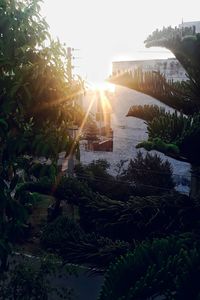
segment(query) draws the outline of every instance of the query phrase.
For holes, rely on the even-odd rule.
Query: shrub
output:
[[[20,257],[20,262],[12,262],[11,269],[4,273],[0,275],[0,300],[13,300],[11,299],[20,300],[38,300],[59,299],[63,299],[70,300],[74,299],[74,294],[72,289],[68,287],[63,288],[53,282],[52,278],[57,278],[64,274],[66,279],[67,275],[76,274],[75,270],[72,269],[72,267],[63,267],[55,258],[51,256],[52,257],[34,258],[26,258]]]
[[[122,241],[113,241],[109,238],[105,238],[94,233],[86,234],[77,223],[65,217],[59,217],[53,222],[45,227],[41,237],[41,244],[44,248],[57,253],[67,262],[80,263],[86,264],[95,267],[93,266],[103,269],[106,267],[119,256],[126,253],[130,248],[130,244]]]
[[[112,199],[121,200],[128,200],[130,195],[135,194],[134,189],[130,184],[125,181],[119,180],[115,177],[109,174],[108,170],[110,166],[107,160],[99,159],[85,166],[85,165],[80,164],[75,167],[75,172],[78,179],[83,182],[86,182],[88,186],[92,189],[93,192],[97,192],[108,197]]]
[[[91,197],[91,191],[87,184],[83,182],[82,182],[77,179],[73,177],[62,177],[58,183],[57,184],[55,188],[54,196],[59,199],[67,201],[70,203],[78,205],[82,200],[83,197]]]
[[[161,296],[161,299],[172,299],[176,300],[189,299],[199,299],[200,295],[199,277],[200,275],[200,256],[199,249],[200,243],[196,241],[196,236],[192,236],[191,234],[186,234],[178,237],[174,236],[163,239],[157,239],[152,242],[147,241],[137,246],[135,250],[123,257],[120,257],[117,262],[111,265],[107,272],[100,296],[98,300],[135,300],[158,299],[157,297]]]
[[[166,236],[166,234],[173,234],[175,231],[181,233],[190,230],[199,230],[199,217],[200,209],[199,204],[193,201],[187,196],[176,193],[159,196],[137,197],[132,197],[126,202],[112,200],[104,196],[98,194],[94,194],[93,198],[85,200],[84,205],[80,205],[80,225],[87,231],[94,231],[113,239],[120,239],[129,241],[133,239],[142,240],[148,237],[155,237]]]
[[[38,180],[39,181],[33,182],[27,182],[20,185],[19,186],[16,191],[16,197],[19,198],[20,198],[20,194],[21,196],[25,191],[34,193],[35,192],[43,194],[51,194],[53,193],[53,189],[55,184],[55,181],[52,180],[47,177],[43,177]]]
[[[39,179],[39,178],[44,177],[48,177],[50,179],[55,180],[56,176],[58,173],[58,167],[54,164],[50,164],[50,165],[38,163],[34,163],[29,170],[29,174],[34,176]]]
[[[162,194],[167,192],[167,190],[173,189],[175,185],[173,179],[173,170],[171,165],[168,160],[163,161],[158,154],[152,154],[148,153],[144,155],[139,151],[134,159],[130,161],[127,170],[123,172],[123,178],[135,184],[136,188],[143,191],[143,195],[148,194],[146,195],[154,194],[156,195],[157,193]]]

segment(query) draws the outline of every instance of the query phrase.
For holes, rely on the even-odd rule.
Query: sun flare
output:
[[[93,90],[105,92],[114,93],[115,89],[115,86],[114,85],[107,82],[96,82],[91,84],[91,89]]]

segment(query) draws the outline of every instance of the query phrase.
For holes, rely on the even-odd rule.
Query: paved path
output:
[[[83,271],[79,273],[78,277],[74,276],[67,277],[63,277],[59,279],[54,279],[54,284],[58,287],[65,287],[63,288],[69,287],[74,289],[74,292],[75,296],[73,300],[97,300],[103,281],[103,276],[97,276],[99,275],[92,276],[87,274]],[[56,300],[55,297],[50,297],[49,300]]]
[[[75,266],[71,268],[78,274],[76,275],[66,275],[65,276],[66,272],[57,276],[50,277],[50,282],[52,283],[52,287],[59,288],[69,288],[74,290],[74,296],[73,300],[97,300],[103,283],[103,275],[96,274],[92,275],[88,268]],[[29,254],[25,254],[15,253],[10,259],[11,264],[13,260],[17,263],[24,262],[22,263],[34,262],[36,265],[40,263],[40,259]],[[56,295],[50,295],[48,300],[57,300]]]

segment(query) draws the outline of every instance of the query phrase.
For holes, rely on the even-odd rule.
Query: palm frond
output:
[[[130,108],[126,116],[129,117],[135,117],[143,120],[148,122],[151,121],[156,117],[162,116],[165,115],[165,108],[160,107],[156,105],[143,105],[145,106],[139,105],[135,105],[131,107]]]
[[[137,91],[150,96],[175,109],[189,115],[193,113],[199,111],[200,103],[195,103],[191,101],[191,93],[186,88],[185,83],[179,82],[174,82],[171,80],[167,80],[164,75],[158,72],[144,72],[140,69],[138,69],[133,72],[126,72],[122,74],[118,74],[110,77],[109,80],[111,83],[123,86]]]

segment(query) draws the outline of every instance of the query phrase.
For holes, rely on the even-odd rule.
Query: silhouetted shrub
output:
[[[156,239],[152,242],[148,241],[142,243],[132,252],[123,257],[120,257],[117,262],[111,265],[107,272],[99,300],[125,300],[132,299],[136,300],[157,299],[160,295],[162,299],[172,299],[176,300],[189,299],[199,299],[200,295],[199,277],[200,275],[200,250],[199,236],[197,241],[197,237],[190,234],[185,234],[181,236],[175,236],[162,239]]]
[[[126,202],[113,200],[95,193],[92,199],[87,198],[82,206],[80,206],[80,222],[82,227],[87,231],[93,231],[105,236],[115,239],[129,240],[133,239],[142,240],[148,237],[158,237],[177,232],[181,233],[189,230],[198,231],[200,224],[199,220],[200,208],[199,203],[194,201],[187,196],[176,193],[163,195],[143,197],[132,197]]]
[[[41,237],[41,244],[44,248],[49,250],[60,255],[66,262],[81,263],[100,268],[104,268],[108,266],[114,260],[121,255],[127,253],[131,248],[130,244],[122,241],[113,241],[109,238],[105,238],[94,233],[86,234],[77,223],[65,217],[59,217],[53,222],[45,227]]]
[[[111,165],[105,160],[99,159],[87,165],[78,164],[75,168],[75,172],[78,179],[83,182],[86,182],[89,187],[94,191],[106,196],[112,199],[126,201],[131,195],[135,195],[135,191],[133,186],[129,184],[126,180],[121,180],[109,174],[108,170]]]
[[[143,154],[139,151],[134,159],[130,160],[127,170],[124,171],[121,177],[126,180],[130,182],[134,183],[135,186],[139,194],[139,189],[143,195],[158,194],[163,194],[169,191],[174,189],[175,185],[173,178],[173,170],[171,165],[168,160],[163,161],[158,154],[151,154],[149,153]]]

